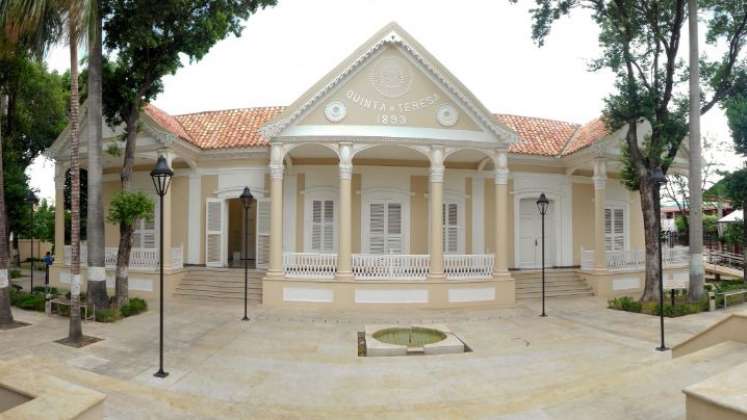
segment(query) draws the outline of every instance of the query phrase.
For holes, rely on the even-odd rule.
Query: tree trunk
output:
[[[689,197],[689,258],[689,288],[688,297],[691,302],[697,302],[702,298],[704,290],[703,235],[702,190],[702,152],[700,126],[700,100],[698,38],[698,11],[697,0],[688,0],[689,18],[689,61],[690,67],[689,94],[690,98],[689,109]]]
[[[130,256],[132,245],[132,237],[134,226],[120,223],[120,239],[118,247],[117,262],[115,282],[116,304],[119,306],[128,300],[128,271]],[[123,191],[129,191],[135,159],[135,151],[137,132],[137,122],[139,118],[139,106],[134,106],[126,122],[126,141],[123,165],[120,176],[121,183]]]
[[[128,268],[132,242],[133,226],[131,225],[120,224],[120,232],[119,249],[120,251],[117,258],[116,277],[115,284],[116,282],[116,299],[115,303],[117,307],[121,307],[128,300]]]
[[[72,342],[79,342],[82,337],[82,329],[80,309],[80,172],[79,149],[80,140],[79,133],[79,109],[77,39],[71,22],[70,33],[71,86],[70,105],[71,161],[71,248],[71,299],[69,333],[68,339]]]
[[[109,307],[109,300],[106,288],[104,222],[102,190],[103,175],[102,162],[102,71],[101,20],[99,14],[98,1],[93,1],[92,6],[94,16],[92,20],[89,44],[89,50],[87,114],[88,129],[87,136],[88,141],[87,226],[87,249],[88,277],[87,288],[89,301],[98,309]]]
[[[7,216],[4,198],[4,177],[2,155],[2,138],[0,132],[0,326],[9,325],[13,323],[13,318],[11,309],[10,292],[11,288],[8,270],[9,261],[8,248],[8,238],[6,232],[6,222]],[[0,121],[5,112],[7,98],[3,95],[0,99]]]
[[[661,246],[660,237],[660,217],[659,188],[649,180],[648,176],[643,176],[640,182],[640,192],[644,226],[644,233],[646,257],[645,272],[645,280],[644,293],[640,301],[658,300],[659,296],[659,277],[662,268],[659,263],[658,254]]]

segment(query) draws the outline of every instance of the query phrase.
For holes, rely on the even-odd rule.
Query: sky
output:
[[[154,101],[155,105],[172,114],[255,106],[288,105],[384,25],[395,20],[439,60],[493,112],[515,114],[583,123],[599,116],[605,97],[612,91],[613,75],[608,71],[588,72],[588,63],[600,54],[597,39],[598,29],[587,15],[579,12],[558,22],[543,47],[539,48],[531,40],[530,2],[525,0],[516,5],[504,0],[462,0],[458,2],[437,0],[279,0],[279,6],[258,12],[247,21],[241,38],[232,37],[217,44],[199,63],[188,63],[174,75],[164,78],[164,91]],[[54,163],[40,159],[29,168],[32,187],[39,189],[41,197],[54,198]],[[702,134],[709,138],[729,139],[729,131],[721,109],[714,109],[702,118]],[[62,71],[69,69],[68,47],[61,46],[50,51],[47,61],[50,68]],[[726,150],[715,153],[725,170],[740,166],[738,157]],[[686,52],[686,38],[681,46]]]

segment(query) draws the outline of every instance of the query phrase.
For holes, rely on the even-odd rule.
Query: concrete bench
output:
[[[747,290],[736,290],[734,291],[730,291],[721,293],[721,294],[724,298],[724,309],[726,309],[728,305],[728,297],[733,296],[742,295],[743,297],[743,303],[747,302]]]
[[[61,298],[51,299],[51,308],[53,313],[56,304],[57,308],[57,313],[61,315],[59,308],[64,306],[71,307],[71,301],[68,299]],[[88,304],[81,303],[81,308],[83,308],[83,315],[82,320],[95,320],[95,306],[92,305],[92,310],[89,317],[89,310]]]

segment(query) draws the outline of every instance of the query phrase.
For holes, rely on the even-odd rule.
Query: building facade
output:
[[[609,132],[600,119],[583,124],[491,113],[448,69],[397,24],[384,27],[289,106],[216,111],[173,116],[149,104],[143,111],[133,188],[155,195],[148,174],[159,154],[165,157],[176,172],[164,203],[164,221],[138,222],[129,282],[134,294],[154,295],[159,223],[164,222],[165,265],[168,269],[167,290],[172,291],[195,264],[218,269],[239,265],[244,248],[253,267],[263,272],[262,302],[269,305],[296,304],[337,307],[421,306],[446,307],[485,304],[512,304],[515,300],[514,270],[537,270],[541,265],[541,220],[535,203],[542,192],[551,202],[545,221],[545,266],[575,270],[599,295],[639,294],[642,289],[643,226],[638,193],[626,190],[619,181],[621,148],[626,131]],[[57,161],[57,202],[62,202],[69,132],[65,131],[47,153]],[[62,215],[59,211],[56,236],[57,259],[52,278],[63,286],[68,279]],[[105,204],[119,188],[120,157],[115,153],[106,156]],[[112,266],[117,254],[118,227],[106,225],[107,265]],[[243,210],[237,196],[248,186],[257,200],[250,208],[244,237]],[[684,255],[668,255],[669,276],[678,276],[687,263]],[[118,147],[122,127],[106,128],[107,150]],[[674,167],[684,168],[685,162],[679,157]],[[644,136],[648,125],[642,122],[640,131]]]

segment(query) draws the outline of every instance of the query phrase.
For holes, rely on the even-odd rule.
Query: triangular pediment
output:
[[[502,147],[515,142],[518,136],[514,131],[500,123],[464,86],[418,43],[396,24],[392,23],[381,30],[292,104],[275,120],[263,127],[263,134],[274,141],[290,138],[328,137],[351,138],[414,138],[476,142]]]

